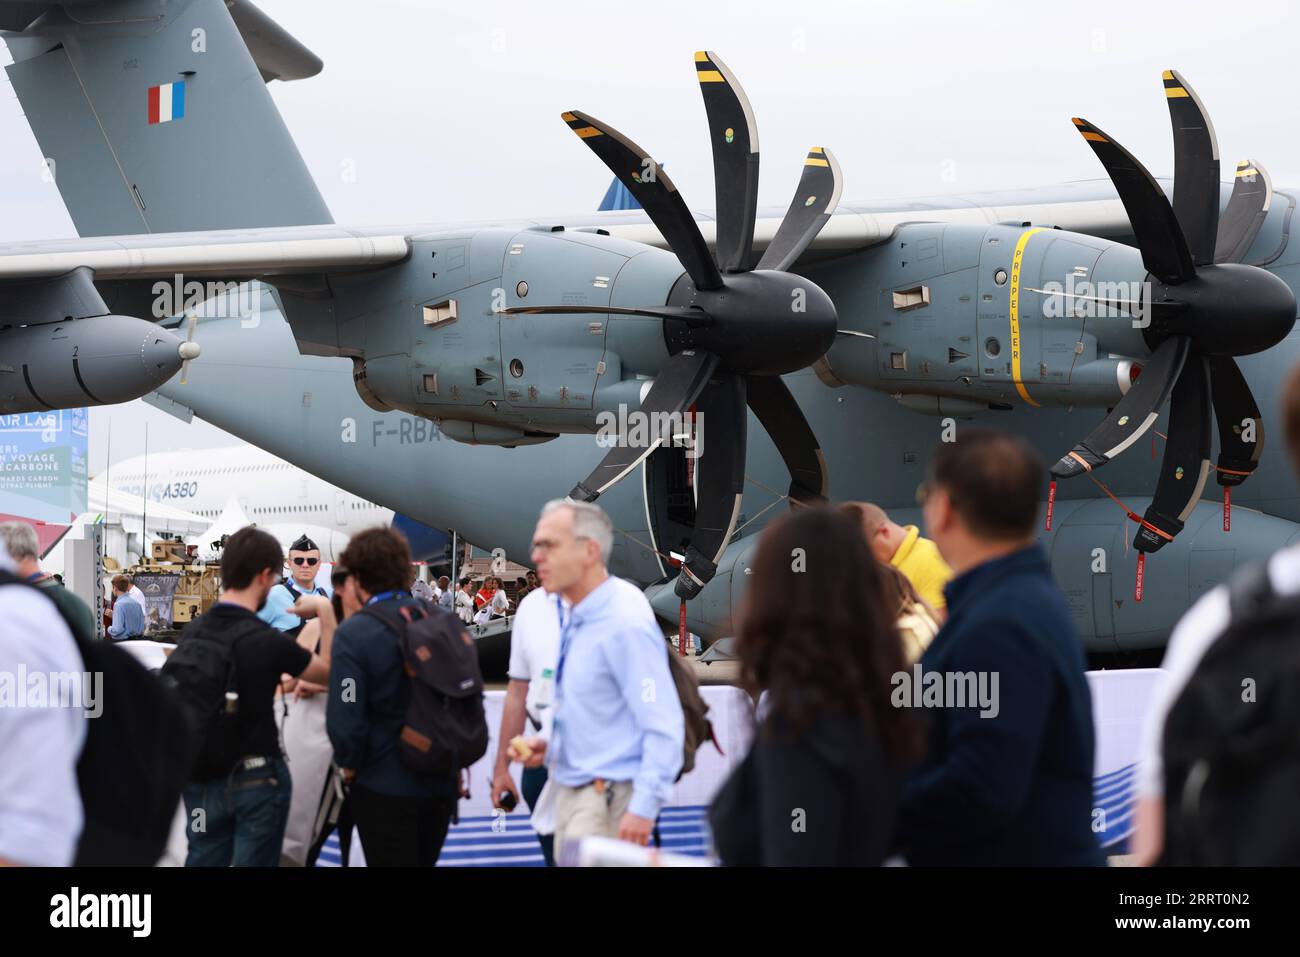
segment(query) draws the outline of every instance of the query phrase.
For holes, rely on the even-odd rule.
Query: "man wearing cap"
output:
[[[303,594],[330,597],[330,591],[315,584],[320,565],[320,549],[308,536],[303,535],[291,545],[288,554],[288,563],[291,573],[290,577],[271,589],[265,605],[257,615],[262,621],[292,637],[296,637],[305,625],[304,621],[289,610]]]

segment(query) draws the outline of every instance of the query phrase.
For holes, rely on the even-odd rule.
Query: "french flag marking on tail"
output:
[[[181,81],[148,88],[148,124],[163,123],[183,118],[185,109],[185,81]]]

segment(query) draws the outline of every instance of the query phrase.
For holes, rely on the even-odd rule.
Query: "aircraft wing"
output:
[[[0,284],[19,279],[58,276],[83,266],[92,270],[97,280],[169,278],[178,273],[188,276],[219,276],[232,279],[373,267],[398,262],[409,254],[409,242],[403,230],[355,230],[332,226],[303,226],[262,229],[168,233],[0,244]]]
[[[481,226],[517,225],[522,229],[543,224],[604,230],[618,237],[666,248],[666,242],[642,211],[612,211],[501,222],[427,224],[399,227],[300,226],[146,234],[0,244],[0,300],[5,284],[17,280],[57,276],[85,266],[99,280],[171,278],[176,274],[241,279],[374,268],[401,261],[409,254],[411,236]],[[885,242],[899,224],[918,221],[964,223],[1031,222],[1111,238],[1132,233],[1124,209],[1108,182],[1093,181],[1020,191],[882,202],[841,203],[805,256],[813,260]],[[772,241],[785,210],[767,207],[758,211],[754,250],[759,253]],[[694,213],[706,242],[713,244],[716,228],[710,211]]]

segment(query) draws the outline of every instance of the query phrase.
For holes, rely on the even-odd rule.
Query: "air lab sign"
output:
[[[88,421],[87,410],[83,408],[47,412],[0,415],[0,513],[15,515],[35,521],[64,524],[87,509],[87,455]]]

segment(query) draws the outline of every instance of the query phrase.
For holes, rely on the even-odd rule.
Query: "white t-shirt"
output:
[[[145,597],[140,589],[133,584],[127,593],[127,596],[138,603],[141,607],[147,611],[147,606]]]
[[[490,602],[490,609],[492,614],[504,616],[508,613],[509,605],[509,599],[503,589],[497,589],[494,593]]]
[[[558,658],[560,634],[560,612],[557,608],[557,600],[563,603],[562,599],[539,588],[526,595],[519,605],[513,620],[508,678],[529,682],[525,704],[528,715],[539,724],[543,721],[543,711],[553,703],[554,691],[554,671]],[[536,732],[538,728],[530,723],[527,733]]]
[[[1230,620],[1228,587],[1220,584],[1193,605],[1178,623],[1171,635],[1162,664],[1165,674],[1155,687],[1142,738],[1137,791],[1141,797],[1159,797],[1163,794],[1164,780],[1162,745],[1166,717],[1208,649],[1227,627]],[[1274,591],[1281,596],[1300,592],[1300,544],[1275,553],[1268,560],[1268,572]]]

